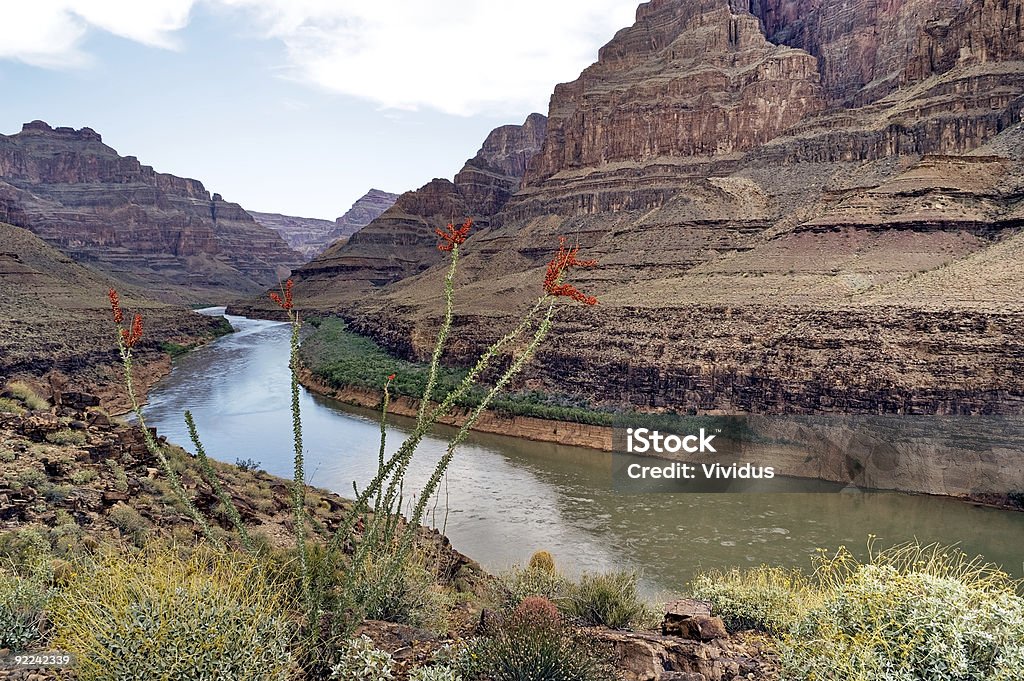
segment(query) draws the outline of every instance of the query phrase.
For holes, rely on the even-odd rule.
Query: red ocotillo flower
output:
[[[285,282],[284,291],[284,295],[283,299],[277,292],[270,292],[269,297],[281,307],[286,310],[291,310],[293,306],[293,279],[289,279]]]
[[[594,305],[598,302],[596,297],[586,295],[570,284],[560,283],[568,270],[574,267],[585,268],[597,266],[596,260],[578,260],[577,255],[579,249],[578,245],[571,248],[566,248],[566,241],[565,237],[559,237],[560,246],[558,251],[548,265],[543,285],[546,293],[551,296],[565,296],[587,305]]]
[[[130,329],[120,329],[120,333],[122,341],[126,348],[133,348],[141,338],[143,329],[143,322],[141,314],[136,314],[133,319]]]
[[[395,380],[397,375],[394,372],[387,377],[388,382],[390,382]]]
[[[469,217],[461,227],[456,228],[453,223],[449,223],[445,230],[435,228],[435,232],[442,240],[438,247],[439,251],[448,252],[453,250],[455,246],[460,245],[465,242],[468,237],[471,228],[473,224],[473,220]]]
[[[120,324],[123,322],[123,313],[119,301],[119,296],[116,290],[112,286],[109,290],[108,295],[110,301],[113,314],[114,324]]]

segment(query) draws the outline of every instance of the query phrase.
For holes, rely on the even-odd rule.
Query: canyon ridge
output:
[[[343,244],[337,244],[294,273],[301,308],[340,315],[355,329],[405,357],[426,358],[438,325],[443,274],[433,228],[472,216],[478,225],[465,247],[457,290],[456,325],[445,360],[460,363],[496,337],[540,294],[545,264],[564,235],[601,266],[579,274],[577,286],[601,299],[597,307],[565,309],[523,388],[539,389],[593,405],[706,412],[1006,413],[1023,411],[1024,317],[1020,297],[1023,268],[1024,49],[1021,0],[919,0],[820,2],[813,0],[653,0],[638,7],[635,24],[618,32],[577,80],[555,87],[547,116],[531,115],[523,125],[498,128],[452,182],[438,179],[409,194]]]

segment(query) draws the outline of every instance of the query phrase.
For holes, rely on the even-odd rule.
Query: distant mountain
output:
[[[333,240],[328,236],[335,230],[335,223],[330,220],[291,216],[274,213],[266,213],[249,210],[249,214],[260,224],[279,233],[289,246],[303,256],[303,261],[307,261],[315,256],[325,248]]]
[[[434,229],[454,220],[460,222],[469,217],[475,218],[478,229],[486,226],[491,218],[518,189],[530,159],[540,150],[548,120],[540,114],[531,114],[522,125],[504,125],[490,132],[475,156],[468,160],[453,180],[435,179],[418,189],[402,194],[392,206],[345,241],[336,242],[315,259],[293,273],[307,295],[315,295],[323,305],[332,306],[339,300],[348,299],[363,292],[423,271],[440,260]]]
[[[54,128],[41,121],[32,121],[16,135],[0,135],[0,220],[28,229],[81,262],[88,263],[146,289],[153,296],[167,300],[206,302],[257,292],[276,283],[303,260],[276,232],[259,224],[237,204],[224,201],[218,193],[211,196],[200,181],[157,172],[130,156],[122,157],[91,129]]]
[[[312,218],[296,217],[273,213],[249,212],[259,223],[280,233],[290,247],[303,255],[305,261],[311,260],[336,241],[347,238],[376,218],[394,204],[399,195],[372,189],[354,203],[345,214],[334,221]]]
[[[394,205],[400,195],[372,189],[355,202],[345,214],[335,220],[335,227],[332,233],[333,240],[349,237],[370,223]]]

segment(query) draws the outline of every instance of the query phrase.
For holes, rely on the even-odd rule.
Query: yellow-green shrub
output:
[[[0,397],[0,413],[10,413],[18,415],[23,415],[26,411],[21,405],[20,403],[12,399]]]
[[[446,628],[453,601],[451,594],[438,584],[435,576],[427,567],[423,556],[414,553],[402,566],[397,576],[389,581],[385,580],[387,559],[375,556],[368,559],[360,578],[353,585],[348,597],[357,603],[366,618],[393,622],[442,631]]]
[[[542,550],[534,553],[529,560],[528,566],[530,569],[541,570],[550,573],[554,573],[556,569],[554,559],[551,553],[547,551]]]
[[[290,628],[281,615],[284,606],[260,564],[237,555],[200,549],[184,556],[173,550],[153,548],[135,555],[119,554],[105,557],[84,568],[50,604],[55,633],[53,645],[78,655],[77,679],[83,681],[175,678],[183,681],[229,679],[238,681],[286,679],[292,666],[289,650]]]
[[[617,571],[606,573],[583,574],[578,582],[570,586],[563,608],[566,613],[585,625],[601,625],[613,628],[641,627],[650,617],[650,610],[638,591],[638,575],[631,571]]]
[[[21,652],[40,640],[42,633],[42,626],[45,619],[43,612],[50,595],[50,590],[41,576],[23,577],[0,569],[0,648],[6,648],[16,652]]]
[[[52,432],[47,433],[45,437],[46,441],[58,445],[84,445],[87,439],[84,432],[67,428]]]
[[[712,603],[714,614],[722,618],[729,630],[734,631],[753,629],[779,634],[787,633],[810,609],[822,601],[821,592],[799,571],[763,565],[749,570],[709,571],[698,574],[691,582],[690,589],[693,597]]]
[[[873,556],[870,564],[859,565],[845,550],[823,563],[818,572],[827,591],[826,600],[798,623],[780,649],[785,677],[798,681],[1016,681],[1024,677],[1024,602],[1006,575],[953,549],[908,545]]]
[[[14,398],[22,402],[29,410],[48,410],[50,406],[49,402],[38,394],[32,387],[21,381],[12,381],[6,385],[6,392]]]
[[[506,610],[514,609],[523,599],[533,596],[543,597],[556,603],[563,602],[567,594],[571,582],[557,571],[549,571],[542,569],[527,567],[516,567],[500,575],[495,585],[494,601]]]

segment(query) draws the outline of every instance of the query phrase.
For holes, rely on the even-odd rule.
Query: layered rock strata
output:
[[[237,204],[224,201],[220,194],[210,194],[199,181],[156,172],[132,156],[122,157],[90,129],[53,128],[41,121],[32,121],[18,134],[0,137],[0,219],[28,229],[81,262],[92,264],[122,279],[146,287],[153,295],[172,300],[202,301],[254,292],[272,285],[301,262],[301,256],[289,248],[276,232],[259,224]]]

